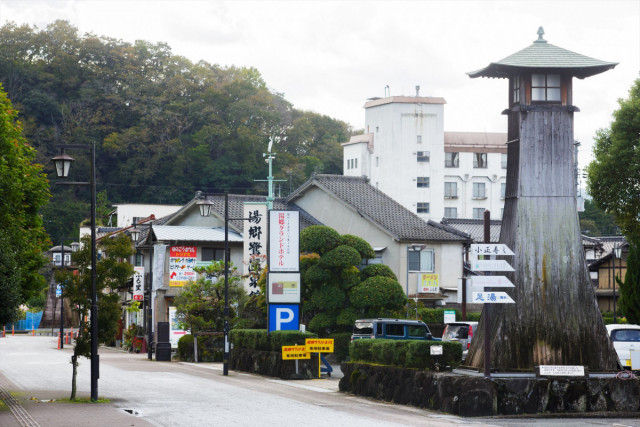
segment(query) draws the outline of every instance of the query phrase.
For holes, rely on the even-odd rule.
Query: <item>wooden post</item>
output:
[[[488,379],[491,375],[490,371],[491,361],[491,346],[490,313],[492,304],[486,302],[483,307],[484,311],[484,330],[485,334],[484,345],[484,376]],[[484,243],[491,243],[490,238],[490,211],[486,210],[484,212]]]

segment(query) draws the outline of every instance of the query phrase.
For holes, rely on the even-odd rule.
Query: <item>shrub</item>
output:
[[[397,281],[397,277],[396,276],[391,269],[391,268],[386,265],[382,264],[372,264],[363,268],[361,272],[362,278],[363,280],[370,277],[379,276],[388,277],[393,279]]]
[[[451,365],[456,366],[461,362],[462,354],[462,348],[461,344],[454,342],[411,340],[361,339],[350,343],[349,347],[350,361],[388,365],[392,365],[406,368],[425,369],[429,369],[434,365],[434,361],[431,356],[430,351],[430,347],[434,345],[442,345],[443,349],[443,355],[438,360],[441,365]]]
[[[342,269],[346,268],[350,266],[355,266],[361,263],[362,258],[356,249],[345,245],[341,245],[325,254],[320,260],[319,264],[321,267],[333,270]]]
[[[194,339],[193,335],[189,334],[184,334],[178,341],[178,347],[177,352],[178,356],[181,361],[192,362],[194,361]]]
[[[349,234],[341,235],[340,241],[340,245],[346,245],[356,249],[359,253],[362,259],[372,259],[375,257],[375,253],[373,249],[369,243],[363,239],[357,236]]]
[[[257,350],[270,351],[268,330],[264,329],[234,329],[230,331],[230,342],[234,344],[234,348],[239,348],[251,350]]]
[[[315,225],[306,228],[300,232],[300,251],[304,253],[316,253],[322,256],[340,244],[340,234],[332,228],[325,226]]]
[[[304,345],[306,338],[317,338],[317,334],[306,332],[305,333],[298,331],[273,331],[270,335],[270,343],[271,351],[281,352],[282,346],[300,345]]]
[[[334,341],[334,355],[337,360],[341,362],[347,360],[349,355],[349,347],[351,336],[351,332],[343,332],[337,333],[330,334],[328,338],[332,338]]]

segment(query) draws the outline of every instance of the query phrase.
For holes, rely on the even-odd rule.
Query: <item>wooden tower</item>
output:
[[[516,287],[508,291],[516,304],[492,304],[490,320],[491,339],[490,368],[500,371],[532,370],[538,365],[583,365],[591,371],[615,370],[617,358],[609,341],[590,280],[583,250],[576,205],[576,187],[574,179],[574,154],[573,115],[580,110],[572,104],[572,77],[585,78],[613,68],[618,64],[593,59],[555,46],[543,39],[544,30],[540,26],[537,40],[527,48],[477,71],[468,73],[470,77],[508,78],[509,82],[508,107],[503,113],[508,116],[508,156],[506,196],[500,242],[508,245],[516,254],[509,261],[516,270],[508,276]],[[467,364],[479,368],[483,367],[484,320],[482,318],[467,359]]]

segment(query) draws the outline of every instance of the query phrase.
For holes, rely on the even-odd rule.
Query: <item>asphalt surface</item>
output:
[[[57,351],[57,340],[51,337],[9,336],[0,340],[0,399],[6,403],[0,406],[0,426],[275,426],[334,426],[363,427],[430,426],[514,426],[529,425],[574,427],[595,426],[640,426],[640,419],[557,419],[527,418],[511,419],[489,418],[463,418],[417,408],[370,400],[339,392],[337,375],[329,378],[301,381],[289,381],[232,371],[226,376],[222,376],[222,365],[218,363],[149,362],[145,354],[132,354],[105,347],[100,348],[100,379],[98,385],[99,397],[109,399],[108,403],[68,403],[71,386],[71,345]],[[82,358],[78,373],[78,397],[90,397],[90,362]]]

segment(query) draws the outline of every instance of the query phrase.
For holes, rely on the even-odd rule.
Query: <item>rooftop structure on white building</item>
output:
[[[419,87],[416,87],[416,96],[390,96],[383,98],[372,98],[365,103],[365,133],[351,137],[349,142],[343,144],[344,176],[366,176],[371,184],[423,219],[462,218],[472,218],[481,219],[485,210],[491,211],[492,218],[500,220],[504,203],[506,177],[507,133],[455,132],[445,132],[443,128],[445,99],[438,97],[419,96]]]

